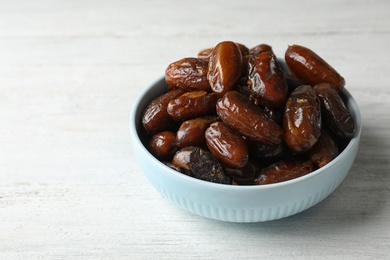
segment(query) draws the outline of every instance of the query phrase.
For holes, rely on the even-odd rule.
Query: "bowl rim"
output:
[[[141,101],[145,98],[146,94],[165,79],[164,75],[160,76],[145,87],[138,95],[132,106],[130,114],[130,135],[134,135],[132,139],[141,150],[150,156],[154,164],[163,170],[172,174],[183,181],[188,182],[194,185],[200,185],[212,188],[236,191],[241,191],[264,190],[277,188],[281,188],[295,184],[312,178],[325,172],[339,161],[346,157],[350,150],[352,150],[354,146],[359,144],[359,142],[362,130],[362,122],[360,109],[356,101],[348,90],[344,87],[341,91],[348,102],[347,107],[352,106],[354,110],[353,114],[356,124],[356,130],[354,135],[351,139],[348,144],[338,156],[326,165],[307,174],[293,179],[281,182],[262,185],[235,185],[215,183],[195,178],[176,171],[165,165],[150,153],[141,141],[136,127],[140,122],[136,122],[137,118],[137,114],[140,109],[145,109],[139,107]],[[140,111],[141,115],[142,111]]]

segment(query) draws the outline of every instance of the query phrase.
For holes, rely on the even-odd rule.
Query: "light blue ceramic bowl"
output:
[[[149,153],[142,143],[138,134],[142,126],[141,121],[142,112],[149,102],[168,90],[163,77],[161,77],[151,84],[139,95],[132,108],[130,120],[130,130],[133,153],[147,178],[164,197],[179,207],[204,217],[222,221],[239,222],[260,222],[278,219],[293,215],[309,208],[323,200],[337,188],[349,172],[355,159],[358,149],[362,125],[360,112],[356,102],[347,90],[342,91],[346,99],[346,103],[357,124],[356,134],[338,157],[324,167],[304,176],[292,180],[279,183],[259,186],[235,186],[212,183],[190,177],[175,171],[164,165]]]

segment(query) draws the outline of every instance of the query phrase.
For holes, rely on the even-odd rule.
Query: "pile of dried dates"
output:
[[[289,46],[285,53],[284,61],[278,60],[270,45],[261,44],[249,49],[245,45],[229,41],[224,41],[211,48],[200,51],[197,57],[184,58],[170,64],[166,69],[165,78],[169,91],[154,99],[145,109],[142,118],[142,122],[146,146],[153,155],[168,166],[184,174],[200,179],[217,183],[239,185],[261,185],[281,182],[302,176],[324,166],[332,160],[343,150],[355,133],[355,122],[345,104],[340,92],[345,86],[345,79],[323,59],[310,49],[297,45]]]

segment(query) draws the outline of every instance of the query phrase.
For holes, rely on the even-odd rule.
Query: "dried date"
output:
[[[184,94],[170,101],[167,107],[167,112],[174,120],[179,121],[183,121],[203,116],[215,114],[216,108],[216,104],[218,97],[213,93],[208,93],[204,91],[191,91]]]
[[[176,89],[168,92],[160,96],[155,99],[148,105],[144,111],[142,118],[142,123],[145,130],[147,134],[154,134],[166,130],[171,130],[176,128],[177,124],[167,112],[167,108],[170,101],[182,95],[185,91],[180,89]]]
[[[250,49],[249,50],[249,55],[254,56],[264,52],[273,51],[271,46],[266,44],[260,44],[255,46]]]
[[[211,88],[209,82],[207,78],[208,66],[208,62],[201,59],[195,58],[184,58],[178,61],[171,63],[167,68],[165,72],[165,78],[166,82],[170,87],[175,88],[180,88],[184,89],[188,91],[197,90],[202,90],[207,92],[211,92]]]
[[[189,146],[197,146],[207,148],[205,137],[205,132],[211,123],[217,121],[218,117],[214,116],[208,116],[206,117],[202,117],[185,121],[181,125],[178,130],[176,134],[176,145],[182,148]]]
[[[249,60],[248,75],[248,83],[249,87],[253,93],[255,93],[260,100],[262,105],[267,107],[271,109],[278,109],[284,106],[288,93],[288,88],[282,69],[280,68],[276,57],[272,51],[263,51],[256,55],[251,56]]]
[[[224,122],[243,135],[249,138],[262,143],[270,145],[277,145],[281,143],[283,132],[279,125],[268,117],[261,108],[250,102],[248,100],[245,96],[235,91],[230,91],[217,101],[217,113]]]
[[[350,138],[354,136],[355,130],[355,122],[352,116],[349,111],[346,107],[342,99],[337,91],[329,84],[325,83],[322,83],[313,87],[320,101],[323,115],[324,119],[332,132],[343,138]]]
[[[309,152],[310,160],[316,165],[320,168],[324,166],[334,159],[339,154],[338,149],[336,143],[330,135],[324,130],[322,130],[319,138],[315,145],[311,148]]]
[[[260,185],[277,183],[297,178],[306,175],[314,170],[314,166],[310,160],[286,159],[287,160],[282,160],[271,165],[265,168],[263,168],[260,174],[254,181],[255,184]]]
[[[149,142],[149,150],[154,156],[160,160],[171,160],[178,148],[176,144],[176,135],[174,132],[168,131],[163,131],[152,136]]]
[[[294,90],[291,94],[286,103],[284,113],[283,130],[284,128],[284,141],[292,152],[297,153],[302,153],[308,151],[317,141],[321,133],[321,128],[322,124],[321,119],[321,112],[320,103],[313,88],[308,85],[302,85]]]
[[[213,50],[210,57],[209,61],[208,72],[207,77],[214,93],[221,97],[227,92],[235,89],[238,81],[241,77],[242,63],[242,55],[240,50],[238,46],[234,42],[226,41],[218,44]]]
[[[208,62],[212,53],[214,49],[215,48],[207,48],[198,52],[198,58],[204,60]],[[240,50],[242,57],[249,54],[249,49],[244,45],[240,43],[236,43],[237,46]]]
[[[217,183],[226,184],[230,184],[230,180],[229,176],[225,173],[224,169],[220,163],[214,157],[210,152],[205,149],[197,147],[192,146],[190,147],[183,148],[177,151],[172,161],[172,164],[182,169],[190,176],[203,180]]]
[[[320,83],[328,83],[334,87],[338,92],[345,86],[345,81],[343,77],[331,66],[323,59],[313,51],[303,46],[297,45],[290,45],[285,54],[285,59],[287,64],[289,68],[297,77],[305,82],[305,83],[313,86]]]
[[[207,130],[205,131],[205,135],[207,146],[212,154],[223,164],[231,168],[242,168],[247,164],[249,156],[248,147],[246,141],[242,136],[238,134],[226,124],[222,121],[218,121],[211,124]]]

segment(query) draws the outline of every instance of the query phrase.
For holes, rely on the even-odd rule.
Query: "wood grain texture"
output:
[[[385,0],[369,1],[281,1],[243,1],[217,0],[180,2],[175,0],[157,1],[104,1],[18,0],[0,2],[0,259],[387,259],[390,254],[390,76],[390,2]],[[234,224],[208,220],[183,211],[170,204],[153,189],[141,172],[130,149],[128,120],[132,103],[145,86],[163,73],[168,64],[183,57],[195,56],[200,49],[213,46],[221,40],[233,40],[251,46],[264,42],[272,45],[277,55],[282,56],[288,44],[300,44],[310,47],[332,64],[346,79],[346,86],[358,102],[364,123],[360,149],[350,173],[340,187],[325,200],[309,210],[285,219],[257,224]]]

